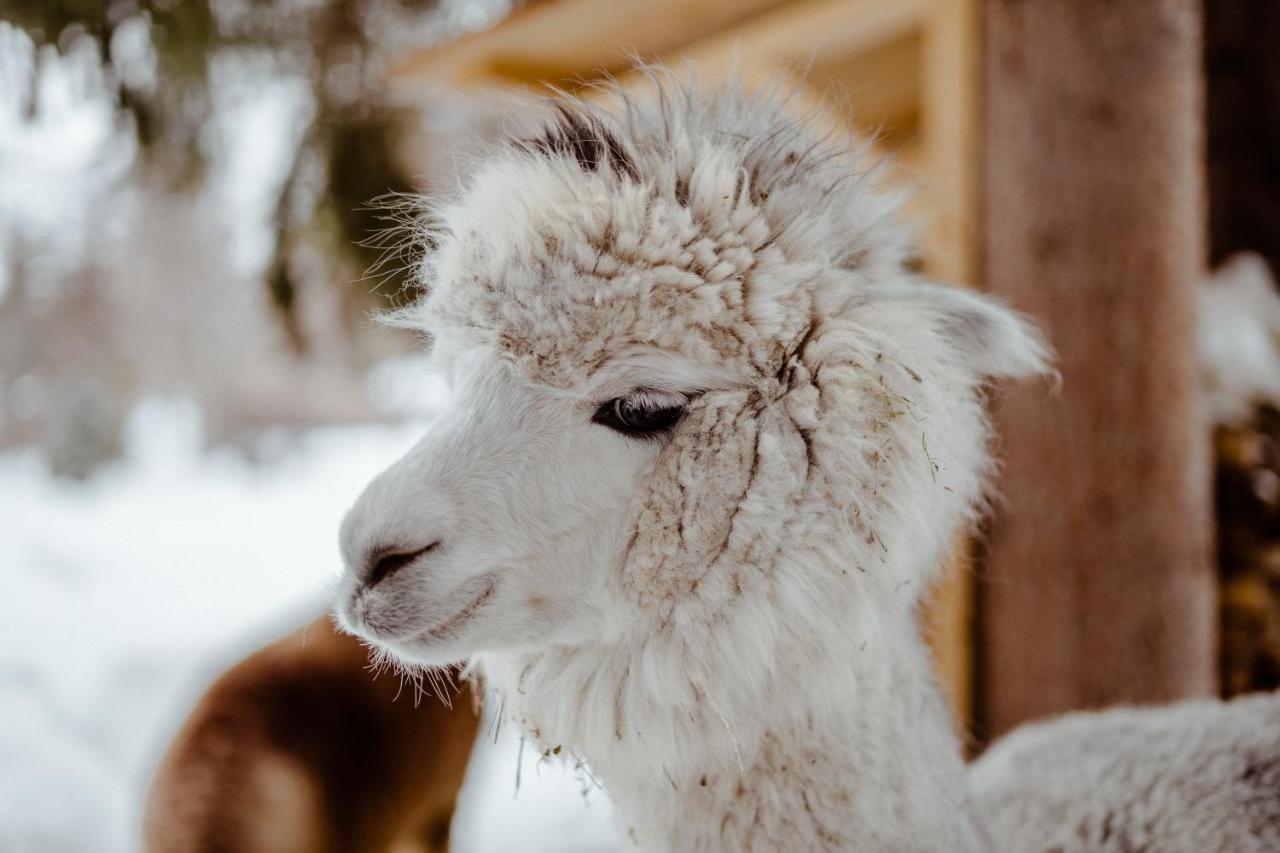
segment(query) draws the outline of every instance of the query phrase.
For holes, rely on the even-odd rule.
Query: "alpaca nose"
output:
[[[407,550],[400,546],[380,547],[371,550],[361,573],[365,588],[371,589],[429,553],[438,549],[441,544],[438,540],[420,548]]]

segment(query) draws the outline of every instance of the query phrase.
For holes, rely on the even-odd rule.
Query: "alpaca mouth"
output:
[[[431,628],[419,633],[416,639],[430,641],[447,640],[457,635],[464,626],[472,621],[482,607],[486,604],[496,591],[497,583],[495,579],[489,578],[481,592],[467,604],[451,616]]]

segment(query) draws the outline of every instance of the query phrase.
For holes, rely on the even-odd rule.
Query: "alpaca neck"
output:
[[[638,775],[628,768],[628,756],[602,755],[597,771],[643,842],[664,850],[760,850],[923,851],[980,849],[969,814],[963,765],[938,692],[923,671],[927,663],[901,655],[896,660],[882,655],[853,668],[846,659],[811,674],[817,689],[784,703],[771,696],[759,697],[763,705],[778,703],[778,714],[740,726],[733,720],[756,717],[750,709],[716,707],[701,755],[662,755],[663,773]]]
[[[815,644],[811,635],[778,636],[768,649],[774,665],[755,671],[749,641],[691,647],[687,636],[665,646],[652,625],[604,643],[526,655],[498,656],[482,661],[484,675],[505,697],[526,729],[548,749],[560,747],[586,759],[615,802],[629,836],[652,850],[982,850],[969,810],[963,761],[911,611],[890,606],[855,614]],[[733,632],[730,614],[715,630]]]

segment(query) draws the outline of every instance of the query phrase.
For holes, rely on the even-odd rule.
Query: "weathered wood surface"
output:
[[[987,287],[1042,323],[1056,349],[1063,382],[1057,394],[1042,385],[1006,390],[997,402],[1003,500],[991,524],[980,595],[979,710],[989,736],[1031,718],[1080,707],[1171,699],[1214,692],[1215,594],[1211,568],[1208,430],[1199,414],[1193,333],[1195,288],[1202,273],[1204,241],[1200,13],[1195,0],[1047,3],[988,0],[984,7],[983,273]]]

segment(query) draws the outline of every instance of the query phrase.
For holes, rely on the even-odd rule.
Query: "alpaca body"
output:
[[[1067,853],[1122,853],[1136,849],[1168,853],[1258,853],[1280,850],[1280,693],[1245,696],[1229,702],[1209,700],[1151,708],[1128,708],[1070,714],[1047,722],[1024,725],[993,745],[971,769],[973,797],[1001,850],[1022,851],[1057,850]]]

